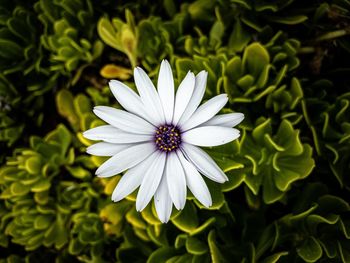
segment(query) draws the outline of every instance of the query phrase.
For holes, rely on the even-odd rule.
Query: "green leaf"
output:
[[[313,158],[312,157],[312,149],[310,145],[305,144],[304,147],[304,152],[300,155],[296,156],[280,155],[277,160],[278,166],[281,171],[280,175],[283,171],[290,171],[299,174],[299,178],[302,179],[308,176],[311,172],[315,166],[315,162]],[[299,165],[294,165],[297,163]]]
[[[283,251],[283,252],[276,253],[266,258],[261,262],[264,263],[275,263],[279,262],[280,258],[284,256],[287,256],[289,253],[287,251]]]
[[[89,171],[79,166],[78,167],[66,166],[66,168],[72,176],[76,178],[81,179],[83,180],[91,177],[91,175]]]
[[[97,27],[98,33],[102,40],[108,45],[118,50],[123,52],[124,51],[121,43],[120,37],[119,39],[118,36],[117,32],[110,21],[106,17],[102,17],[98,22]]]
[[[154,251],[149,257],[147,261],[147,263],[154,263],[165,262],[172,257],[177,253],[175,249],[170,247],[161,247]]]
[[[342,262],[346,263],[344,262],[349,262],[350,260],[350,253],[348,248],[349,244],[350,243],[341,244],[343,243],[338,240],[337,242],[339,251],[340,257],[342,261]]]
[[[293,156],[297,156],[303,153],[303,146],[299,138],[299,132],[295,130],[290,122],[286,120],[283,120],[278,129],[276,136],[276,143],[280,145],[285,148],[289,155]]]
[[[295,181],[299,179],[300,175],[297,173],[293,171],[289,170],[283,170],[278,172],[274,170],[274,172],[273,170],[276,186],[280,191],[287,191],[290,185],[291,184]]]
[[[201,255],[207,253],[208,249],[207,245],[198,239],[190,236],[190,237],[187,238],[186,243],[186,248],[189,253],[196,255]]]
[[[77,255],[81,253],[81,252],[84,248],[85,246],[81,243],[80,242],[78,239],[71,239],[69,243],[68,249],[69,253],[73,255]]]
[[[189,254],[183,254],[185,255],[175,256],[166,261],[166,263],[185,263],[192,262],[192,260],[193,256]]]
[[[10,189],[12,195],[18,196],[22,196],[26,194],[30,191],[30,186],[22,184],[23,183],[17,182],[15,182],[11,184]]]
[[[142,216],[144,220],[150,224],[155,225],[160,223],[159,219],[154,214],[152,210],[152,205],[148,205],[141,213]]]
[[[77,57],[72,57],[74,58],[71,58],[65,61],[65,65],[66,69],[70,72],[75,70],[78,66],[79,64],[79,60],[81,60]]]
[[[210,253],[211,259],[213,263],[219,263],[226,262],[226,261],[222,255],[216,243],[216,237],[215,230],[211,230],[209,233],[208,238],[208,242]]]
[[[176,238],[174,247],[177,249],[181,248],[181,247],[185,246],[187,239],[187,234],[179,234]]]
[[[325,195],[321,197],[320,197],[317,203],[320,205],[319,210],[323,213],[341,213],[350,211],[350,206],[348,202],[347,202],[343,199],[337,196],[329,195]]]
[[[255,81],[255,80],[254,76],[247,74],[248,75],[244,75],[244,76],[237,80],[237,85],[241,87],[243,89],[247,89],[253,85]]]
[[[28,22],[23,19],[18,18],[20,17],[12,17],[12,18],[8,20],[7,24],[10,31],[15,35],[20,38],[26,43],[30,42],[32,38],[31,29]]]
[[[158,246],[167,246],[168,244],[168,242],[164,225],[162,224],[158,224],[156,225],[149,225],[147,228],[147,233],[150,239]]]
[[[244,70],[248,73],[252,75],[253,77],[258,78],[263,70],[265,66],[267,66],[268,65],[270,61],[270,57],[268,51],[259,43],[252,43],[244,50],[242,62]]]
[[[260,144],[264,144],[263,141],[264,143],[265,134],[271,134],[272,132],[271,123],[271,119],[267,119],[261,123],[256,127],[254,129],[252,133],[252,135],[255,141],[259,142]]]
[[[25,163],[25,167],[28,172],[29,173],[34,175],[38,175],[40,174],[41,166],[41,158],[38,156],[33,156],[29,158],[28,158]]]
[[[65,89],[60,89],[56,96],[56,106],[59,113],[61,115],[66,118],[73,127],[76,131],[77,130],[79,126],[78,127],[79,120],[74,107],[74,100],[73,96],[70,91],[69,91]]]
[[[279,190],[276,186],[274,180],[274,176],[271,168],[270,167],[266,170],[264,170],[265,175],[264,173],[263,194],[263,199],[266,204],[270,204],[275,202],[282,198],[284,194],[284,192]]]
[[[222,21],[217,20],[213,25],[209,33],[210,45],[213,46],[217,47],[221,45],[221,40],[224,33],[225,27]]]
[[[207,209],[213,210],[217,210],[221,208],[224,205],[225,199],[221,189],[221,186],[217,183],[212,181],[207,180],[206,183],[208,187],[211,194],[212,200],[212,206],[211,206]]]
[[[190,233],[191,236],[197,235],[202,233],[206,231],[208,229],[216,222],[216,218],[214,217],[212,217],[210,218],[203,223],[202,225],[198,226],[195,230]]]
[[[244,181],[246,176],[242,169],[237,169],[239,170],[232,170],[226,173],[229,179],[228,181],[223,184],[222,185],[221,187],[223,192],[228,192],[233,190],[240,186]]]
[[[135,227],[143,229],[146,229],[147,226],[140,213],[135,210],[137,209],[130,209],[126,215],[126,218],[129,223]]]
[[[22,48],[16,43],[15,42],[4,39],[0,39],[0,56],[2,59],[15,60],[22,58],[23,54]]]
[[[34,223],[34,228],[38,230],[40,230],[47,229],[52,223],[52,217],[48,215],[40,215],[36,217]]]
[[[128,25],[124,25],[121,30],[121,43],[123,50],[128,57],[132,65],[136,65],[137,50],[137,46],[138,42],[136,37],[133,31],[132,30]]]
[[[195,230],[197,227],[199,223],[198,222],[197,212],[195,207],[192,202],[187,201],[185,206],[184,208],[178,215],[171,219],[171,220],[175,226],[176,226],[181,230],[185,232],[189,233]]]
[[[129,69],[118,65],[112,64],[106,64],[100,71],[100,75],[105,78],[111,79],[115,79],[115,78],[123,80],[126,80],[130,78],[132,74],[132,70]]]
[[[305,240],[301,246],[297,248],[297,252],[300,257],[306,262],[315,262],[321,258],[322,256],[322,249],[320,245],[316,239],[314,237],[310,236],[309,238]]]
[[[240,52],[244,49],[251,39],[251,35],[244,29],[239,19],[236,19],[235,22],[234,26],[233,31],[229,37],[228,48],[235,52]]]
[[[116,225],[124,221],[126,213],[127,213],[131,206],[130,202],[123,200],[123,201],[116,203],[109,203],[104,207],[101,209],[100,213],[100,217],[110,222],[114,225]]]
[[[46,135],[45,140],[49,142],[55,142],[55,144],[59,146],[61,150],[60,152],[63,156],[66,153],[71,142],[72,138],[71,134],[67,128],[62,124],[59,124],[55,130]]]
[[[55,248],[57,249],[61,249],[68,241],[68,236],[67,229],[63,223],[61,219],[56,220],[51,226],[45,233],[45,238],[43,242],[46,246],[50,246],[55,243]]]
[[[28,241],[26,243],[26,250],[27,250],[31,251],[36,249],[43,244],[42,243],[42,242],[44,238],[44,233],[40,233],[28,239]]]
[[[43,178],[38,181],[31,187],[31,191],[34,192],[42,192],[47,190],[51,187],[51,183],[49,179]]]
[[[239,56],[235,56],[227,62],[227,65],[225,71],[225,75],[227,75],[230,80],[235,82],[240,78],[243,73],[243,67],[241,58]]]
[[[269,16],[268,19],[273,22],[278,23],[289,25],[295,25],[303,22],[307,20],[308,18],[307,16],[303,15],[295,15],[293,16],[287,16],[281,17],[273,16]]]

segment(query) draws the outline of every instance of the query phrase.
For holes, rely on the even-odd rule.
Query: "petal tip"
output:
[[[163,59],[161,63],[161,64],[166,63],[164,64],[169,64],[169,63],[167,59]]]
[[[105,172],[100,169],[102,167],[100,167],[95,171],[95,175],[100,178],[101,178],[105,177],[103,173]]]
[[[143,201],[139,202],[141,201],[138,202],[139,199],[137,197],[136,202],[136,211],[141,212],[147,205],[147,204],[145,205]],[[138,195],[140,193],[139,191]]]
[[[100,106],[94,106],[93,111],[95,114],[96,114],[102,110],[98,107]]]
[[[86,153],[92,155],[92,154],[89,148],[91,148],[89,147],[87,148],[86,149]]]
[[[159,218],[159,221],[164,224],[168,223],[169,219],[163,218]]]
[[[136,204],[136,211],[139,212],[143,212],[141,211],[145,208],[140,206],[141,205]]]
[[[118,196],[112,196],[111,200],[114,202],[118,202],[123,198],[121,198]]]
[[[211,198],[208,200],[204,200],[200,201],[202,205],[206,207],[206,208],[210,208],[212,205],[212,199]]]
[[[82,131],[82,136],[88,139],[87,137],[88,135],[88,131],[84,131],[83,133]]]

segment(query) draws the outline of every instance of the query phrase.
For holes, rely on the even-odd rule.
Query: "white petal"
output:
[[[156,150],[154,144],[155,143],[142,143],[128,148],[118,153],[109,159],[100,166],[96,171],[96,175],[100,177],[109,177],[120,173],[136,165],[142,161],[146,158]]]
[[[227,102],[228,98],[226,94],[223,94],[216,96],[209,100],[198,108],[193,114],[181,127],[182,130],[185,131],[197,126],[209,120],[221,110]]]
[[[190,118],[197,108],[202,100],[203,97],[205,92],[206,85],[208,73],[206,71],[202,71],[196,75],[195,81],[195,85],[193,93],[189,102],[185,110],[180,119],[179,124],[180,125],[184,123]]]
[[[159,95],[163,108],[166,123],[171,123],[173,117],[174,105],[174,81],[172,72],[171,67],[168,61],[167,60],[163,60],[161,64],[159,73],[157,86]]]
[[[142,102],[139,96],[131,89],[127,86],[121,82],[116,80],[112,80],[109,82],[109,86],[112,92],[116,99],[125,110],[141,117],[148,120],[150,119],[148,115],[146,114],[145,107]]]
[[[114,133],[120,130],[110,125],[102,125],[88,130],[84,132],[83,131],[83,136],[88,139],[91,140],[102,140],[102,137],[108,139],[110,139],[114,137]]]
[[[156,125],[163,124],[164,124],[165,120],[162,105],[158,94],[152,82],[148,76],[141,68],[137,67],[134,70],[134,77],[136,86],[139,93],[141,97],[141,99],[146,108],[148,109],[150,113],[149,115],[154,116],[158,122]]]
[[[183,142],[181,147],[183,152],[187,159],[191,161],[199,171],[201,173],[210,179],[216,182],[223,183],[228,180],[228,178],[214,161],[208,154],[198,147],[190,144],[184,143]]]
[[[184,132],[181,136],[182,141],[191,144],[199,146],[204,146],[208,147],[221,145],[232,141],[236,139],[240,136],[240,132],[237,129],[219,126],[204,126],[198,127]]]
[[[176,93],[175,103],[174,110],[174,114],[172,123],[175,125],[177,124],[186,108],[189,102],[193,92],[195,83],[195,77],[193,73],[192,72],[188,72],[186,76],[182,81],[180,84]]]
[[[216,126],[233,127],[237,125],[242,122],[244,118],[244,114],[242,113],[229,113],[227,114],[217,115],[212,118],[206,122],[201,125],[202,126]]]
[[[186,181],[184,171],[177,155],[174,151],[173,153],[168,153],[167,158],[166,169],[165,174],[166,174],[169,193],[175,207],[179,210],[183,209],[185,205],[186,201]]]
[[[83,134],[84,137],[89,139],[92,140],[102,140],[106,142],[113,143],[123,144],[124,143],[133,143],[140,142],[149,141],[153,140],[154,135],[148,134],[138,134],[127,132],[124,131],[116,128],[110,125],[104,125],[85,131]]]
[[[212,200],[211,195],[207,186],[204,180],[192,163],[186,160],[182,153],[179,150],[177,153],[182,165],[185,172],[187,185],[190,190],[197,199],[206,207],[210,207],[212,204]]]
[[[154,197],[155,208],[158,215],[159,219],[162,223],[167,223],[169,220],[171,215],[172,209],[172,201],[168,191],[167,180],[166,176],[164,176],[164,172],[161,181],[155,194]]]
[[[137,165],[131,168],[122,176],[114,190],[112,196],[112,200],[116,202],[119,201],[127,196],[133,192],[136,188],[140,186],[144,177],[145,173],[144,171],[154,162],[156,156],[156,152],[152,154],[144,160]]]
[[[114,144],[106,142],[99,142],[88,147],[86,151],[89,154],[99,156],[112,156],[133,145],[129,144]]]
[[[131,113],[121,110],[110,107],[104,106],[96,106],[93,111],[96,115],[103,120],[108,123],[115,127],[128,132],[140,134],[154,134],[156,128],[151,124],[143,119]]]
[[[136,210],[138,211],[142,211],[147,205],[155,193],[158,187],[162,177],[164,169],[166,158],[166,154],[165,154],[161,152],[157,151],[156,156],[152,164],[151,163],[146,171],[139,190],[138,193],[136,201]]]

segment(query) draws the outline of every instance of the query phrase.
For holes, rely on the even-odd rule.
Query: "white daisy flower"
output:
[[[126,171],[121,178],[112,195],[112,200],[116,202],[124,198],[139,187],[136,202],[136,211],[142,211],[154,197],[156,211],[161,222],[168,222],[172,211],[172,203],[179,210],[184,209],[187,193],[187,187],[202,204],[207,207],[211,206],[212,201],[210,193],[201,174],[218,183],[223,183],[229,179],[208,154],[197,146],[211,147],[225,144],[234,140],[240,136],[240,132],[232,127],[240,123],[244,118],[243,113],[233,113],[214,116],[224,107],[228,100],[227,94],[217,95],[200,106],[205,90],[208,72],[202,71],[196,76],[190,71],[179,85],[175,96],[173,75],[169,62],[163,59],[160,69],[157,86],[157,90],[148,76],[140,67],[134,68],[134,78],[139,95],[121,82],[114,80],[110,81],[109,86],[116,99],[126,111],[104,106],[98,106],[93,109],[94,113],[108,124],[88,130],[83,135],[88,139],[101,141],[87,148],[87,153],[99,156],[112,156],[97,169],[96,175],[100,177],[109,177]]]

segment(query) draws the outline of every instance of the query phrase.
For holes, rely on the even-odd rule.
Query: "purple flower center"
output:
[[[161,125],[156,131],[155,136],[155,142],[158,149],[163,152],[170,152],[175,150],[180,146],[181,142],[181,134],[179,129],[175,126],[171,124]]]

